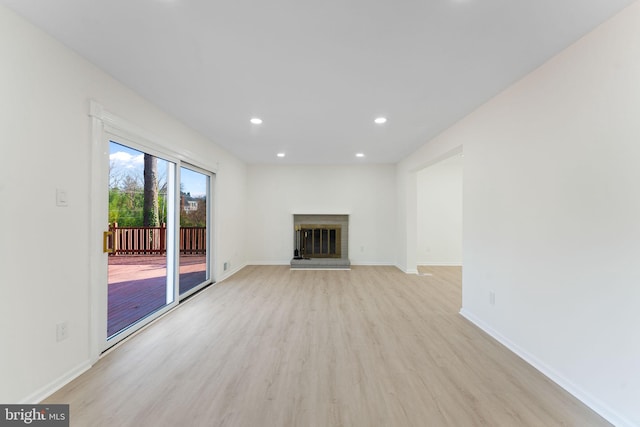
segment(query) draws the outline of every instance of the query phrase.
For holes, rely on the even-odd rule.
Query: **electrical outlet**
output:
[[[56,325],[56,338],[58,342],[62,341],[68,338],[68,323],[66,322],[61,322]]]
[[[490,291],[489,296],[489,302],[491,306],[495,305],[495,293],[494,291]]]
[[[226,271],[228,270],[230,266],[230,262],[228,261],[226,262],[224,262],[223,266],[223,270]]]

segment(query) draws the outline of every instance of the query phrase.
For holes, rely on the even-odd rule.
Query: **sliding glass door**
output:
[[[109,141],[109,229],[105,243],[108,253],[108,288],[107,339],[117,341],[119,336],[126,335],[156,317],[175,302],[175,235],[174,231],[175,223],[175,185],[176,163],[113,141]]]
[[[186,163],[185,153],[175,150],[175,145],[161,140],[157,136],[105,110],[102,105],[92,101],[89,106],[92,123],[91,194],[91,229],[101,231],[90,235],[91,251],[91,358],[94,362],[102,352],[177,306],[182,301],[213,281],[212,224],[212,196],[215,179],[215,167],[207,159],[193,160],[198,166]]]
[[[211,177],[208,173],[193,166],[187,165],[180,168],[180,208],[179,249],[179,290],[181,299],[193,293],[210,282],[209,260],[210,256],[208,252],[210,247],[210,207]]]
[[[179,300],[187,297],[211,282],[210,263],[211,182],[213,175],[190,164],[178,167],[177,163],[112,140],[109,143],[109,203],[108,260],[108,285],[107,340],[115,342],[155,318]],[[179,186],[176,185],[176,170],[179,170]],[[176,222],[179,217],[179,227],[176,234]],[[179,197],[174,197],[179,187]]]

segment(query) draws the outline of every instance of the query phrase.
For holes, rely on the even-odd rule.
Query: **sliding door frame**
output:
[[[210,177],[208,190],[211,200],[207,205],[207,213],[210,217],[209,243],[212,250],[207,250],[207,266],[209,270],[210,282],[215,282],[215,268],[209,267],[216,264],[211,259],[217,253],[214,240],[216,225],[214,212],[215,194],[214,188],[217,165],[203,163],[182,152],[175,151],[171,147],[178,146],[105,110],[102,105],[94,101],[90,101],[89,115],[91,119],[91,190],[89,239],[90,243],[90,276],[89,280],[90,334],[90,364],[95,363],[105,349],[115,344],[114,340],[107,341],[107,308],[108,298],[107,287],[108,279],[107,256],[102,249],[102,234],[106,229],[108,221],[109,140],[114,141],[165,159],[174,163],[176,168],[175,175],[174,206],[180,206],[179,199],[180,167],[184,165],[199,168]],[[167,274],[173,274],[174,285],[174,300],[172,304],[159,310],[160,315],[176,307],[180,301],[179,288],[179,256],[175,256],[172,265],[168,266],[171,260],[167,259]],[[172,228],[174,253],[179,254],[178,230],[179,226],[179,213],[175,208],[173,212],[167,212],[167,216],[172,215],[174,219]],[[131,333],[158,317],[153,315],[153,319],[146,319],[140,322]]]

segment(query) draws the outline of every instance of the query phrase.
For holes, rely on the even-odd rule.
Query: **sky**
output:
[[[144,154],[139,151],[111,141],[110,144],[110,163],[114,171],[118,171],[124,174],[130,173],[142,179],[144,166]],[[207,176],[183,167],[181,169],[181,187],[182,191],[189,193],[194,197],[201,197],[206,195]],[[164,181],[166,174],[166,169],[169,162],[159,158],[158,163],[158,172],[161,181]]]

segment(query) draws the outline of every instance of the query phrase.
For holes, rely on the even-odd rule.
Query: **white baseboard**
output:
[[[460,262],[418,262],[417,265],[420,266],[430,267],[445,266],[452,266],[461,267],[463,264]]]
[[[418,272],[417,268],[406,268],[397,264],[394,266],[406,274],[418,274]]]
[[[396,266],[396,264],[394,263],[377,262],[359,261],[352,261],[351,264],[353,266]]]
[[[639,427],[612,409],[606,404],[593,396],[589,393],[577,386],[550,367],[539,360],[533,355],[526,351],[492,328],[473,314],[462,308],[459,313],[472,323],[495,339],[551,380],[615,426],[620,427]]]
[[[224,272],[222,272],[221,277],[216,280],[215,284],[219,283],[232,276],[250,264],[245,263],[231,270]]]
[[[288,260],[266,261],[251,261],[246,263],[245,265],[267,266],[281,266],[290,265],[291,261],[291,259],[286,259]]]
[[[18,404],[37,404],[48,397],[61,388],[91,368],[91,364],[88,360],[79,365],[36,391],[30,395],[21,400]]]
[[[352,266],[398,266],[392,262],[386,262],[364,261],[356,261],[350,260]],[[256,266],[265,265],[275,265],[279,266],[286,265],[290,265],[291,259],[281,261],[255,261],[247,262],[246,265],[258,265]]]

